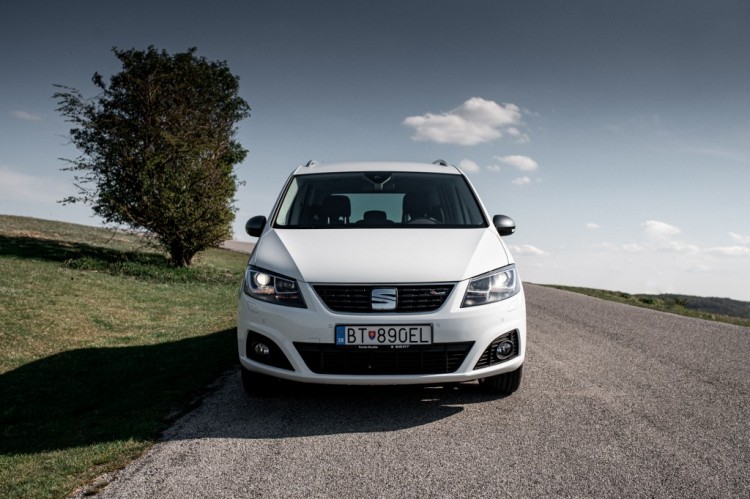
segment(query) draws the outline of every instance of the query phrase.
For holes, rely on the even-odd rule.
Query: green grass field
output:
[[[0,215],[0,497],[64,497],[100,474],[121,467],[150,447],[175,414],[189,407],[213,379],[236,363],[235,315],[236,295],[248,256],[217,249],[199,254],[192,269],[169,268],[164,255],[144,246],[141,238],[130,234],[77,225]]]

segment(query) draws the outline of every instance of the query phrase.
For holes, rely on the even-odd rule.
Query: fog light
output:
[[[498,344],[495,351],[495,355],[499,360],[503,360],[510,356],[513,352],[514,347],[513,343],[507,340],[504,340]]]
[[[265,344],[260,342],[256,342],[253,346],[253,350],[255,354],[261,357],[266,357],[270,355],[270,348]]]

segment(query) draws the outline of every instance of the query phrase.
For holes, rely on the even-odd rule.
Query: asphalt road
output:
[[[180,420],[151,451],[117,475],[101,494],[103,498],[172,497],[527,497],[550,496],[601,497],[750,497],[750,329],[675,316],[603,301],[566,292],[528,285],[528,353],[521,389],[509,398],[497,399],[480,394],[475,383],[448,388],[380,387],[367,388],[302,386],[281,397],[267,400],[248,399],[242,394],[238,372],[228,373],[222,386],[197,409]]]

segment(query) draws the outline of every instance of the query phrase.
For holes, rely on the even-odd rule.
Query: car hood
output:
[[[302,281],[314,283],[381,283],[448,282],[460,281],[509,264],[511,260],[496,230],[484,229],[273,229],[263,234],[249,263]]]

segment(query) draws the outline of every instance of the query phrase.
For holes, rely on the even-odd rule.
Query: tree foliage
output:
[[[81,154],[64,169],[76,172],[75,183],[78,193],[62,201],[91,203],[94,212],[107,222],[147,231],[170,255],[173,265],[188,266],[196,253],[230,238],[235,209],[232,201],[238,184],[233,167],[242,161],[247,153],[236,140],[236,124],[249,115],[250,107],[238,94],[239,78],[231,73],[225,62],[213,62],[195,55],[196,48],[172,55],[151,46],[145,51],[112,49],[122,64],[122,70],[107,81],[97,72],[91,80],[101,93],[92,99],[85,99],[77,89],[61,86],[54,96],[58,103],[57,111],[75,126],[70,131],[71,140]]]

